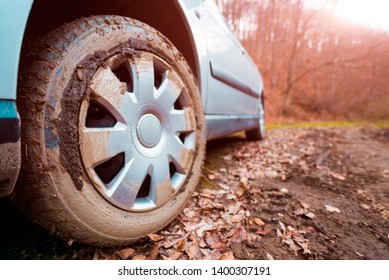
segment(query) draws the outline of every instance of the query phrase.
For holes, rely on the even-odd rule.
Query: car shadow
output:
[[[29,219],[25,217],[9,199],[5,198],[0,199],[0,219],[2,224],[0,228],[0,260],[23,260],[52,259],[66,259],[72,256],[72,252],[66,242],[58,237],[50,234],[46,231],[38,226],[33,224]]]

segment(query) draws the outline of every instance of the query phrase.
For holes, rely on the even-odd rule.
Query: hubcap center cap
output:
[[[142,116],[139,121],[137,127],[137,134],[138,138],[142,145],[148,148],[152,148],[156,146],[159,142],[161,140],[162,132],[162,126],[160,120],[155,116],[151,114],[147,114],[143,116]]]

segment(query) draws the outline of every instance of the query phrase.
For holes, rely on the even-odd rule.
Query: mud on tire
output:
[[[36,42],[23,61],[18,90],[19,108],[22,121],[22,145],[24,152],[21,175],[13,199],[26,215],[44,228],[65,238],[100,246],[112,246],[128,244],[167,225],[182,209],[197,185],[204,156],[205,140],[204,117],[198,89],[195,79],[183,57],[163,35],[141,22],[119,16],[97,16],[78,20],[64,25]],[[158,96],[156,91],[167,77],[171,79],[165,83],[170,100],[161,105],[151,100],[145,106],[135,105],[145,95],[140,95],[145,80],[154,81],[154,92],[151,96]],[[129,126],[123,139],[133,140],[128,148],[118,141],[96,135],[89,137],[89,132],[100,130],[101,134],[107,135],[106,130],[112,132],[118,123]],[[133,182],[111,184],[124,168],[145,165],[145,173]],[[129,99],[136,114],[123,113],[124,106],[114,103],[123,96]],[[147,166],[147,158],[157,158],[160,153],[168,157],[168,166],[161,165],[164,172],[151,160]],[[121,153],[116,151],[121,158],[121,164],[103,161],[104,156],[113,161],[115,155],[112,151],[121,148],[125,150]],[[148,62],[151,69],[159,69],[160,73],[154,73],[154,78],[140,68]],[[180,147],[179,151],[165,152],[172,142]],[[148,124],[154,125],[159,130],[157,137],[149,131]],[[128,157],[139,158],[143,163],[130,165]],[[118,91],[116,96],[105,95],[105,90]],[[123,65],[129,72],[131,81],[127,80],[129,76],[120,69]],[[100,150],[98,143],[102,138],[107,139]],[[176,123],[173,119],[180,113],[183,117]],[[119,190],[117,196],[112,193],[115,186]],[[86,159],[88,152],[92,152],[92,159]],[[167,103],[172,109],[165,109]]]

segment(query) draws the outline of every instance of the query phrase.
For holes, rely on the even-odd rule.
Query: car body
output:
[[[209,140],[219,138],[238,131],[261,132],[255,138],[263,138],[264,131],[263,81],[256,66],[228,26],[212,0],[182,0],[152,1],[128,0],[64,1],[35,0],[11,1],[1,0],[0,5],[0,34],[2,41],[0,48],[0,115],[0,151],[2,155],[0,162],[0,196],[8,196],[12,191],[19,173],[23,149],[28,149],[27,144],[20,145],[20,120],[17,106],[24,102],[19,95],[25,94],[18,84],[18,75],[23,76],[24,67],[19,65],[20,58],[32,42],[66,22],[70,22],[78,18],[99,15],[111,14],[136,19],[153,27],[169,39],[184,57],[197,81],[206,125],[205,138]],[[137,132],[142,146],[154,141],[152,133],[144,124],[160,126],[158,119],[151,114],[147,114],[138,122]],[[143,136],[148,138],[142,143]],[[157,63],[164,64],[163,60]]]

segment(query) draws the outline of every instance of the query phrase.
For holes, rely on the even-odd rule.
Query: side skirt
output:
[[[259,126],[259,120],[258,116],[254,115],[205,115],[206,122],[207,136],[207,140],[210,140],[227,136],[228,135],[234,133],[253,129]]]

